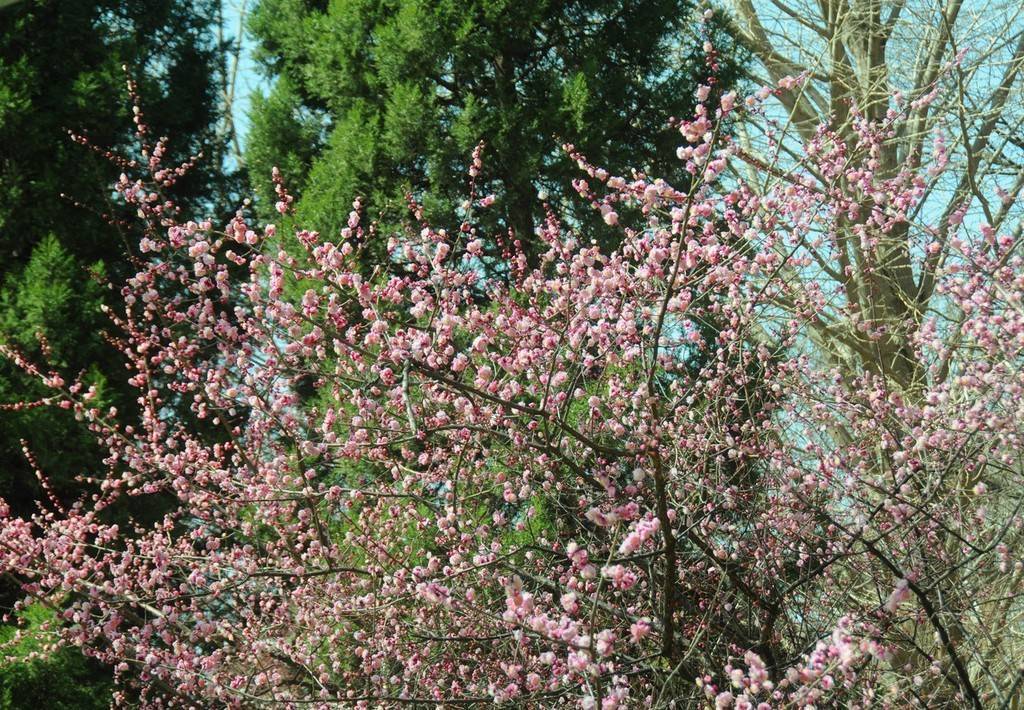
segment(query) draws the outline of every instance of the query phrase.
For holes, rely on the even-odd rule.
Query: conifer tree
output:
[[[711,73],[700,45],[686,32],[695,19],[691,0],[583,0],[520,2],[513,0],[418,0],[322,3],[299,0],[261,0],[252,17],[251,28],[260,45],[257,58],[276,81],[270,93],[254,102],[247,161],[265,207],[274,205],[269,178],[271,167],[278,164],[289,187],[300,194],[296,207],[302,223],[336,236],[353,195],[363,196],[369,214],[391,223],[406,207],[405,195],[412,190],[430,215],[451,215],[465,195],[465,166],[474,147],[482,140],[488,147],[479,189],[496,195],[495,217],[483,227],[503,232],[511,228],[529,252],[534,227],[544,219],[543,197],[575,219],[603,228],[591,213],[568,200],[577,168],[559,148],[566,142],[613,171],[639,165],[680,183],[683,178],[667,120],[693,112],[693,89]],[[721,51],[715,73],[719,86],[733,82],[740,57],[724,36],[715,39]],[[379,264],[382,244],[369,251]]]
[[[105,380],[111,401],[129,407],[133,399],[124,386],[123,371],[104,339],[105,320],[97,309],[108,296],[103,281],[118,285],[133,269],[129,215],[111,194],[120,169],[103,151],[135,154],[131,101],[125,80],[135,79],[153,137],[170,136],[167,159],[179,161],[203,152],[194,170],[173,187],[174,199],[201,213],[225,201],[238,180],[221,169],[224,136],[218,134],[220,106],[216,88],[224,57],[217,40],[218,3],[213,0],[101,0],[79,3],[26,0],[0,9],[0,320],[0,341],[32,356],[43,347],[36,334],[42,334],[68,371],[89,371],[96,381]],[[58,494],[69,499],[77,493],[73,478],[99,463],[90,439],[76,434],[73,419],[49,412],[0,409],[0,491],[17,509],[32,511],[41,490],[22,450],[24,445],[47,464],[46,469]],[[23,400],[32,387],[7,364],[0,366],[0,404]],[[87,139],[89,147],[73,140],[70,132]]]

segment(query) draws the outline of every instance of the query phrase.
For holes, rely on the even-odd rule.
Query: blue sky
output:
[[[243,30],[232,115],[236,129],[244,147],[250,123],[249,119],[250,97],[255,90],[267,90],[270,82],[258,72],[253,57],[254,42]],[[255,3],[251,0],[225,0],[224,5],[224,38],[238,39],[240,21],[243,13],[248,14]]]

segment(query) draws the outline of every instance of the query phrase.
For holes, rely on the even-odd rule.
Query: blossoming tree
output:
[[[119,330],[141,413],[133,422],[91,403],[93,394],[72,376],[8,353],[53,389],[46,403],[71,409],[90,424],[110,452],[91,497],[70,503],[55,498],[30,520],[3,513],[0,568],[22,581],[27,603],[54,605],[62,614],[54,636],[114,665],[128,688],[151,706],[357,706],[508,704],[597,707],[1015,706],[1021,689],[1021,466],[1024,378],[1024,269],[1018,237],[993,225],[913,213],[928,192],[921,172],[943,170],[941,143],[924,163],[879,172],[878,155],[920,105],[894,102],[882,116],[851,113],[852,131],[813,130],[791,170],[756,157],[720,128],[741,113],[771,126],[762,104],[807,79],[787,76],[740,102],[732,93],[680,123],[680,157],[694,178],[685,191],[645,174],[611,175],[565,146],[581,166],[577,192],[621,232],[621,247],[605,253],[549,213],[538,235],[547,249],[536,269],[512,247],[501,279],[484,278],[487,235],[472,226],[493,199],[474,192],[484,160],[474,153],[465,208],[449,225],[424,224],[415,201],[406,233],[378,236],[355,204],[340,235],[294,234],[302,250],[284,250],[274,227],[248,224],[241,215],[224,228],[179,219],[159,191],[186,169],[162,166],[160,143],[147,146],[140,177],[123,177],[117,188],[148,225],[142,269],[124,288],[124,308],[110,314]],[[906,241],[907,269],[931,269],[929,295],[897,322],[872,316],[874,305],[894,295],[881,286],[851,294],[830,261],[852,233],[862,268],[883,286],[893,282],[881,253],[894,230]],[[108,513],[123,496],[159,496],[173,502],[156,527],[111,522]],[[370,278],[360,273],[358,253],[372,239],[386,239],[391,265]],[[278,211],[289,212],[291,197],[278,179]],[[296,390],[312,386],[318,396],[302,407]],[[932,261],[937,232],[944,234],[942,263]],[[173,414],[190,406],[198,426]]]

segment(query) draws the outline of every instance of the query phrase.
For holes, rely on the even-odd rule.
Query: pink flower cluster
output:
[[[1021,517],[1014,493],[1020,487],[1024,390],[1024,267],[1016,237],[992,226],[925,224],[913,213],[928,185],[913,165],[881,170],[877,152],[903,119],[894,112],[883,126],[859,122],[852,139],[822,126],[799,164],[784,172],[747,153],[720,129],[726,115],[758,112],[772,87],[742,101],[731,95],[679,125],[692,184],[681,188],[643,174],[611,175],[568,148],[583,170],[576,187],[622,238],[619,248],[604,252],[549,215],[535,237],[544,246],[537,266],[517,251],[506,269],[482,269],[492,239],[466,220],[446,227],[424,224],[389,239],[390,260],[369,274],[360,260],[368,240],[382,238],[364,223],[358,200],[341,235],[284,234],[237,217],[223,229],[173,218],[150,183],[162,169],[155,150],[149,178],[123,179],[118,188],[149,226],[139,250],[150,258],[124,288],[124,306],[112,314],[139,399],[133,416],[100,407],[76,379],[14,357],[92,428],[109,453],[90,497],[42,503],[36,517],[18,520],[0,505],[0,570],[20,579],[27,601],[60,609],[62,640],[109,664],[153,706],[289,704],[367,707],[454,702],[609,708],[665,705],[737,708],[907,705],[950,697],[969,706],[983,701],[990,659],[1014,652],[989,632],[1019,613]],[[171,501],[156,525],[112,524],[108,511],[129,495]],[[276,174],[279,211],[288,213],[292,199]],[[470,181],[486,168],[477,150]]]

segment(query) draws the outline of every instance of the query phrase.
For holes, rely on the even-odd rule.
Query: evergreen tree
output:
[[[97,311],[105,296],[99,282],[105,277],[117,285],[131,270],[133,235],[127,231],[124,208],[112,198],[111,186],[121,169],[103,154],[71,140],[68,131],[86,136],[91,146],[131,155],[136,147],[126,78],[135,78],[152,136],[170,136],[166,161],[173,164],[203,151],[205,158],[174,188],[174,197],[187,209],[207,212],[235,187],[237,176],[224,177],[221,162],[225,140],[218,132],[220,112],[217,88],[224,55],[217,40],[218,4],[215,0],[100,0],[78,3],[25,0],[0,10],[0,319],[0,340],[35,358],[42,353],[36,333],[42,333],[52,346],[55,363],[72,376],[86,369],[93,381],[107,380],[110,401],[129,407],[133,399],[124,385],[123,364],[103,338],[106,321]],[[19,510],[32,509],[41,490],[22,452],[22,439],[35,453],[59,495],[70,498],[78,494],[73,478],[99,465],[90,439],[71,420],[47,409],[13,411],[0,409],[0,494]],[[34,386],[9,363],[0,363],[0,404],[21,401]]]
[[[63,648],[54,653],[46,653],[44,643],[53,633],[43,631],[44,625],[54,623],[54,613],[39,605],[33,605],[18,615],[23,623],[21,641],[14,640],[15,629],[10,626],[0,626],[0,643],[5,643],[5,654],[16,661],[0,665],[0,709],[43,708],[49,710],[102,710],[109,708],[113,686],[111,677],[99,663],[83,656],[77,649]]]
[[[0,332],[8,346],[37,357],[45,346],[48,362],[61,369],[72,367],[88,369],[87,381],[106,393],[110,357],[102,339],[96,336],[105,326],[100,307],[104,293],[98,281],[103,274],[99,265],[89,274],[51,233],[32,250],[27,267],[9,275],[0,291]],[[4,497],[15,510],[33,510],[41,492],[22,449],[22,441],[26,444],[51,485],[60,495],[70,497],[76,489],[74,477],[96,467],[100,460],[93,436],[76,422],[70,414],[52,407],[29,407],[4,412],[4,432],[1,439],[5,464],[0,470],[0,487]],[[0,394],[6,402],[31,401],[47,396],[41,384],[22,374],[16,365],[6,359],[0,360]]]
[[[405,193],[414,188],[430,215],[450,215],[466,195],[466,166],[473,147],[482,139],[487,145],[482,187],[498,197],[487,227],[501,231],[511,228],[529,248],[534,226],[544,217],[540,192],[579,221],[594,220],[593,211],[571,197],[571,180],[580,176],[577,166],[559,151],[559,142],[571,142],[593,161],[614,171],[645,165],[652,173],[683,184],[682,167],[674,155],[679,136],[665,127],[669,118],[692,113],[694,88],[710,74],[699,43],[686,33],[694,12],[692,0],[467,0],[404,0],[321,2],[298,0],[260,0],[250,26],[260,45],[257,57],[276,82],[268,96],[255,97],[247,160],[265,209],[274,202],[268,178],[272,165],[279,165],[289,188],[298,193],[299,221],[334,236],[343,225],[348,204],[356,194],[365,198],[370,215],[390,222],[405,210]],[[728,49],[717,72],[718,88],[732,83],[740,55]],[[730,48],[727,36],[716,37],[716,47]],[[370,253],[380,262],[380,245]]]

